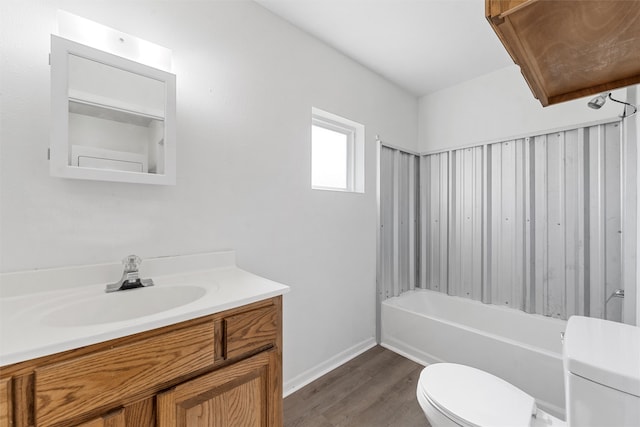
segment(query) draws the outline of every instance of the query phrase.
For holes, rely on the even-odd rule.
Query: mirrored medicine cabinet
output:
[[[176,96],[175,75],[125,58],[56,36],[51,35],[51,98],[52,118],[50,154],[50,171],[53,176],[69,178],[169,185],[175,184],[175,112]]]

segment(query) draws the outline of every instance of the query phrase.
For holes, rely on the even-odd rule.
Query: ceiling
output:
[[[415,95],[421,96],[514,64],[485,18],[484,0],[255,0],[260,5],[350,57]]]

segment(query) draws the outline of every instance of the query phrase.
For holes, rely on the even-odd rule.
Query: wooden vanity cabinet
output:
[[[590,1],[574,0],[485,0],[485,13],[487,20],[514,61],[518,65],[534,96],[545,106],[640,83],[640,1],[594,0]]]
[[[71,427],[162,427],[185,426],[189,427],[238,426],[278,427],[282,425],[282,305],[281,296],[158,329],[0,368],[0,427]]]

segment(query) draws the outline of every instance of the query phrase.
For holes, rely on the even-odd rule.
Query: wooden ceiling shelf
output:
[[[640,83],[640,0],[485,0],[486,17],[515,63],[520,66],[522,73],[535,97],[545,106]]]

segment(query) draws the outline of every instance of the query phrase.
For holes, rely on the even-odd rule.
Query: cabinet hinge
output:
[[[48,56],[48,64],[50,67],[51,63],[51,53],[49,53]]]
[[[47,151],[47,160],[50,160],[50,148],[48,148]]]

